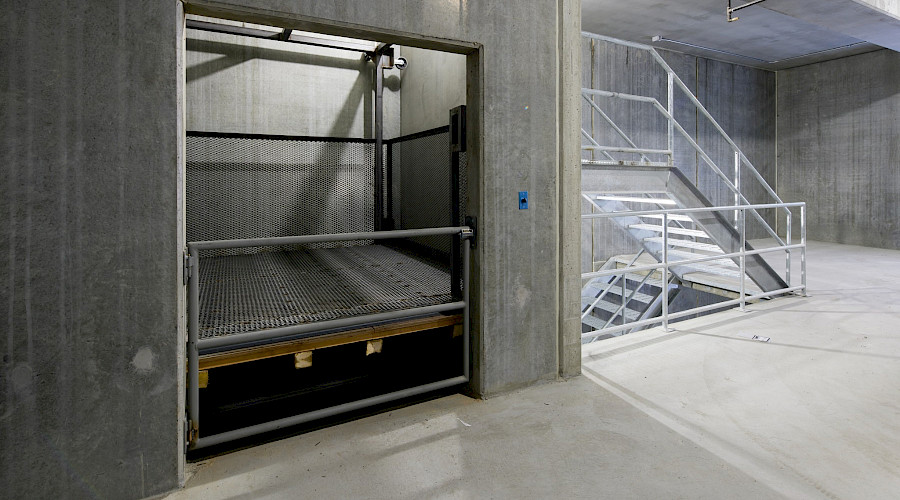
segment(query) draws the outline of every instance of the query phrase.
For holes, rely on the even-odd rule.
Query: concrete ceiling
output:
[[[739,20],[729,23],[725,16],[726,0],[628,0],[582,0],[582,30],[590,32],[686,53],[771,70],[778,70],[875,50],[885,46],[900,51],[900,20],[889,12],[875,8],[862,0],[769,0],[735,13]],[[741,5],[745,0],[732,0],[732,6]],[[654,36],[663,37],[657,42],[651,42]]]

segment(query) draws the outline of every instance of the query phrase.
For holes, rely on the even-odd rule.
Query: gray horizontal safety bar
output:
[[[741,304],[742,301],[749,301],[797,291],[803,291],[806,287],[803,285],[799,285],[747,296],[742,299],[741,298],[733,299],[687,310],[669,314],[668,319],[676,319],[709,311]],[[582,333],[581,338],[588,339],[603,335],[640,327],[664,323],[662,316],[648,319],[607,328],[603,330],[598,330]]]
[[[612,146],[603,146],[583,145],[582,150],[592,150],[612,152],[632,153],[641,154],[665,154],[667,155],[673,153],[669,150],[632,148]]]
[[[218,23],[188,19],[185,26],[188,29],[250,37],[255,38],[295,43],[365,53],[372,54],[376,53],[376,47],[366,44],[348,40],[326,39],[292,33],[288,30],[286,39],[284,30],[278,31],[272,31],[240,26],[235,26]]]
[[[772,208],[795,207],[801,207],[806,205],[805,201],[786,203],[758,204],[691,208],[658,210],[636,211],[607,212],[591,214],[582,214],[582,219],[595,218],[612,218],[630,216],[653,215],[664,214],[683,214],[705,212],[712,212],[742,210],[755,210]]]
[[[458,376],[453,378],[356,401],[259,424],[235,430],[199,438],[193,449],[213,446],[219,444],[284,428],[299,424],[364,408],[458,385],[468,382],[468,376]]]
[[[466,226],[451,227],[416,229],[385,231],[330,234],[244,239],[188,242],[189,249],[204,250],[239,248],[249,247],[305,244],[342,241],[369,240],[397,239],[426,236],[447,235],[461,234],[464,238],[471,234],[471,228]]]
[[[581,279],[588,279],[622,274],[656,270],[668,267],[684,266],[694,264],[719,260],[735,257],[759,255],[781,251],[796,249],[802,249],[806,246],[803,243],[751,250],[743,252],[738,252],[718,254],[709,256],[699,257],[695,259],[668,261],[668,264],[664,263],[653,264],[622,268],[617,268],[586,273],[581,274]]]
[[[583,159],[580,163],[584,166],[590,166],[594,165],[599,166],[631,166],[654,167],[667,168],[671,166],[668,162],[654,162],[632,161],[606,160],[587,160]]]

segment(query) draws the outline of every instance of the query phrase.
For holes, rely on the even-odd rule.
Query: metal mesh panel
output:
[[[187,241],[196,241],[373,231],[374,206],[374,144],[348,141],[188,135],[186,147],[187,159],[186,186]],[[204,252],[203,256],[242,254],[293,249],[297,247],[252,248]],[[314,248],[344,246],[370,242],[342,242],[309,245]]]
[[[390,205],[390,209],[396,228],[407,229],[450,226],[452,210],[458,210],[461,224],[466,214],[467,196],[466,168],[467,164],[465,152],[460,154],[460,207],[451,207],[449,133],[446,127],[439,129],[432,134],[416,136],[408,139],[401,138],[391,143],[391,164],[393,180],[393,195]],[[452,239],[447,237],[414,238],[415,242],[441,253],[449,253]]]
[[[205,338],[278,327],[451,302],[449,273],[443,268],[382,245],[371,245],[345,248],[317,249],[283,252],[267,252],[250,255],[225,256],[200,259],[200,337]]]

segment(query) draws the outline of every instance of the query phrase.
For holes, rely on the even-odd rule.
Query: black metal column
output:
[[[466,151],[465,105],[450,109],[449,137],[450,141],[450,208],[451,212],[450,225],[459,227],[460,223],[460,153]],[[459,235],[454,235],[450,250],[451,264],[451,289],[454,299],[462,296],[462,283],[461,240]]]
[[[384,198],[386,204],[385,211],[386,215],[383,225],[383,230],[395,230],[395,225],[393,182],[393,143],[388,140],[386,149],[385,178],[384,186],[386,190],[386,194]]]

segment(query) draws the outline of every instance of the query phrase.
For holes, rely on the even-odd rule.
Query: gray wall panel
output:
[[[457,106],[466,104],[466,61],[464,55],[402,46],[400,50],[402,56],[408,60],[409,66],[404,70],[399,72],[400,84],[400,135],[406,135],[448,125],[449,121],[449,110]]]
[[[900,161],[900,54],[889,49],[778,72],[778,193],[787,201],[806,201],[808,205],[808,233],[810,239],[895,249],[900,248],[900,177],[898,170]]]
[[[188,29],[186,33],[186,122],[188,130],[201,131],[327,137],[372,138],[374,113],[373,64],[363,60],[362,53]],[[384,102],[384,138],[400,135],[399,69],[386,69],[385,73]]]
[[[178,479],[179,363],[177,296],[179,288],[178,199],[177,2],[117,3],[94,1],[70,5],[2,1],[4,20],[0,56],[3,87],[0,178],[0,247],[4,256],[0,265],[0,354],[0,480],[5,498],[140,498],[175,488]]]
[[[696,94],[697,90],[697,57],[670,51],[659,51],[662,57],[691,91]],[[695,150],[683,136],[676,131],[675,136],[675,167],[685,174],[688,179],[696,180],[698,175],[698,163],[699,159]],[[676,119],[692,137],[696,137],[697,121],[697,112],[695,106],[676,87],[675,94],[674,115]],[[666,102],[661,96],[660,101],[664,106]]]
[[[731,137],[770,185],[774,187],[775,169],[775,73],[704,59],[698,59],[700,82],[698,89],[698,98],[721,126]],[[701,117],[698,130],[698,142],[730,180],[734,183],[734,151],[709,121]],[[707,165],[703,164],[699,168],[700,188],[715,204],[730,205],[734,203],[734,196]],[[752,178],[748,168],[741,168],[741,190],[750,203],[772,203],[761,184]],[[763,237],[762,227],[757,223],[748,223],[748,238]],[[774,227],[774,211],[762,212],[771,226]]]

